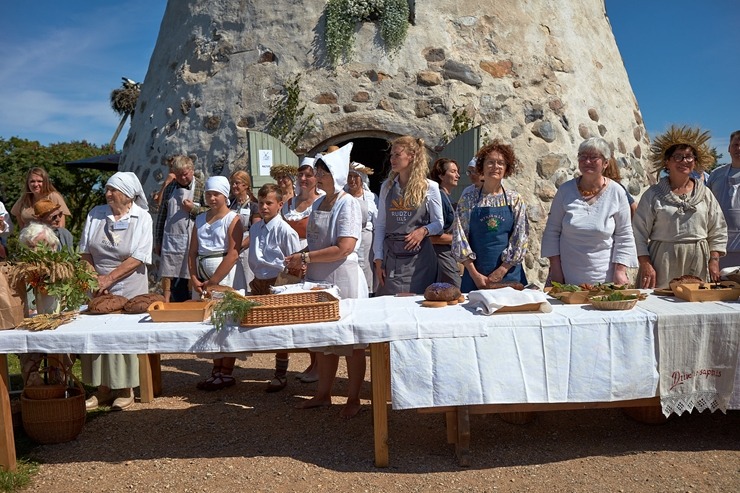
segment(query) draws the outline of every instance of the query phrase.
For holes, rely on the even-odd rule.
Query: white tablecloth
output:
[[[565,305],[553,300],[553,312],[498,314],[485,317],[488,337],[482,338],[435,339],[395,341],[391,343],[392,400],[394,409],[400,409],[441,406],[510,403],[545,403],[611,401],[655,397],[658,387],[658,377],[654,331],[657,315],[639,308],[628,311],[598,311],[587,305]]]
[[[482,317],[469,310],[461,309],[453,320],[440,319],[441,310],[421,307],[419,297],[410,298],[378,297],[380,298],[340,300],[340,321],[333,322],[252,328],[232,327],[217,332],[209,323],[186,322],[168,323],[153,323],[148,315],[85,315],[52,331],[34,332],[23,330],[0,330],[0,353],[55,352],[66,352],[82,354],[111,353],[145,354],[152,353],[208,353],[310,348],[360,344],[412,338],[459,337],[485,336],[485,327],[474,322]]]
[[[691,303],[672,297],[659,298],[652,296],[640,305],[658,315],[658,338],[661,406],[666,417],[672,413],[680,415],[685,411],[689,412],[695,408],[700,411],[708,409],[725,411],[729,408],[738,407],[736,401],[740,392],[735,392],[735,401],[731,402],[734,387],[740,384],[736,376],[738,369],[738,354],[740,350],[740,302]]]

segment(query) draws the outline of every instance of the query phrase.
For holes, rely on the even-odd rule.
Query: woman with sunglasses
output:
[[[686,127],[672,127],[666,133],[656,138],[651,146],[651,160],[657,168],[667,168],[668,174],[644,193],[638,205],[633,224],[639,262],[638,286],[642,288],[668,288],[672,279],[686,275],[696,276],[706,281],[718,281],[720,277],[719,260],[727,251],[727,226],[721,209],[714,196],[701,180],[691,176],[694,171],[701,172],[714,160],[706,144],[710,137],[708,133]]]

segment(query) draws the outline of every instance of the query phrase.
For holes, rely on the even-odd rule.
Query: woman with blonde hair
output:
[[[251,179],[248,173],[243,170],[235,170],[229,178],[231,198],[229,208],[234,211],[239,215],[243,229],[243,237],[241,245],[239,247],[239,259],[236,265],[236,270],[233,288],[240,289],[249,290],[249,284],[254,277],[248,263],[248,254],[250,243],[249,229],[251,225],[260,219],[257,205],[257,201],[251,189],[252,185]]]
[[[19,229],[22,229],[35,219],[34,204],[40,200],[47,199],[55,204],[59,205],[64,215],[61,222],[61,227],[65,227],[65,217],[71,214],[62,196],[51,183],[48,173],[45,169],[38,167],[33,167],[28,170],[26,177],[23,193],[13,206],[10,213],[15,217]]]
[[[443,230],[443,221],[441,197],[438,184],[428,178],[429,166],[423,140],[406,135],[392,141],[390,155],[391,171],[381,188],[378,206],[379,211],[373,247],[377,286],[376,295],[390,295],[402,292],[423,293],[428,285],[435,282],[437,271],[436,253],[428,236],[441,234]]]

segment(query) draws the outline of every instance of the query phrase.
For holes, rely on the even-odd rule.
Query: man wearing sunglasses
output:
[[[48,226],[53,230],[60,241],[60,249],[65,248],[70,250],[74,250],[74,241],[70,232],[65,228],[61,226],[63,215],[60,205],[54,203],[47,199],[38,200],[34,205],[34,214],[37,221]]]

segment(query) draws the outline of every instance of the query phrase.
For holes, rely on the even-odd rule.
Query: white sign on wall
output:
[[[261,149],[258,151],[259,157],[259,172],[260,176],[270,176],[270,170],[272,166],[273,162],[273,151],[270,149]]]

